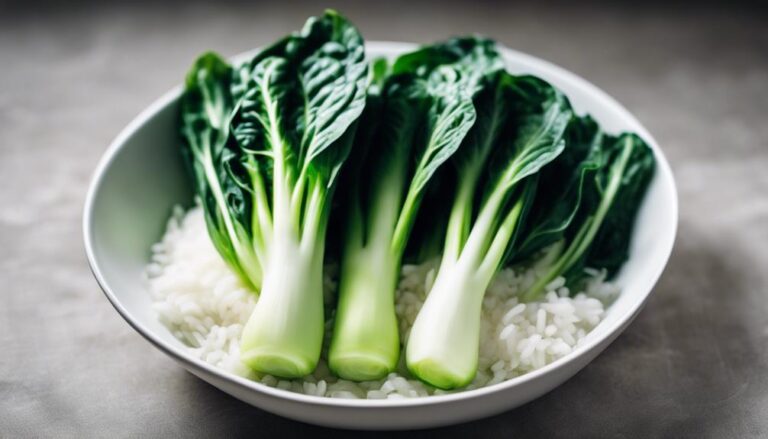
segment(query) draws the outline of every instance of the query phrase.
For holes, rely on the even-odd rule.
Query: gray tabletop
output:
[[[369,39],[427,42],[453,34],[483,32],[514,48],[548,59],[584,76],[620,100],[645,123],[667,153],[679,184],[681,215],[678,241],[668,267],[643,313],[602,355],[567,383],[532,403],[492,418],[439,430],[448,436],[659,437],[755,437],[768,435],[768,78],[768,13],[744,6],[735,8],[654,6],[638,1],[632,7],[489,4],[390,2],[327,3],[350,15]],[[243,404],[190,375],[142,339],[114,311],[93,281],[83,254],[80,228],[81,210],[89,177],[106,145],[129,120],[156,97],[179,82],[194,56],[208,48],[229,55],[264,44],[299,26],[307,15],[320,12],[321,5],[282,4],[126,6],[46,7],[27,2],[0,6],[0,291],[0,437],[65,437],[360,436],[292,422]],[[430,437],[434,430],[408,434]]]

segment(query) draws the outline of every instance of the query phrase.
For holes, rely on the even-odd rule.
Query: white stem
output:
[[[441,266],[433,287],[418,315],[411,330],[406,352],[407,364],[412,373],[436,387],[447,389],[457,388],[469,384],[474,377],[477,368],[481,310],[483,296],[489,280],[482,276],[477,276],[470,264],[460,259],[455,265]]]
[[[319,358],[323,334],[322,257],[301,251],[300,244],[292,232],[276,238],[270,252],[259,300],[243,331],[241,343],[241,360],[258,371],[288,378],[300,377],[309,373],[314,369]],[[291,230],[280,227],[284,231]]]

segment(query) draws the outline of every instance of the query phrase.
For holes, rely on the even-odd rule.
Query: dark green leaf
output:
[[[245,189],[230,178],[229,168],[234,158],[233,153],[226,146],[231,114],[235,105],[231,90],[236,81],[232,68],[215,53],[205,53],[197,60],[186,77],[185,88],[181,101],[182,135],[184,146],[182,153],[193,177],[195,189],[204,209],[207,226],[214,245],[224,259],[245,282],[256,287],[260,279],[260,267],[254,266],[253,256],[250,252],[250,210],[247,206],[249,198]]]
[[[614,162],[628,141],[632,150],[626,169],[621,177],[620,187],[605,217],[586,258],[585,266],[608,269],[609,275],[614,275],[628,258],[632,232],[637,214],[648,186],[653,177],[655,169],[655,162],[652,150],[636,134],[623,134],[611,144],[607,146],[608,162]],[[608,184],[609,174],[602,173],[598,181],[601,194],[605,195],[605,189]]]
[[[635,217],[654,172],[655,164],[652,150],[635,134],[622,134],[618,138],[605,135],[600,138],[600,144],[594,143],[579,169],[586,168],[588,174],[574,184],[581,188],[578,198],[570,198],[572,202],[578,202],[577,211],[565,229],[557,232],[563,239],[564,245],[544,276],[524,295],[525,300],[533,300],[542,292],[545,285],[559,276],[565,276],[569,285],[574,286],[585,276],[584,267],[590,267],[608,270],[609,276],[613,276],[627,259]],[[556,211],[556,207],[551,205],[549,211]],[[578,173],[571,179],[583,177]]]
[[[514,261],[526,259],[550,245],[564,238],[566,231],[573,221],[582,203],[582,194],[584,187],[601,164],[602,153],[601,140],[603,135],[595,121],[588,116],[582,117],[575,116],[571,119],[565,134],[565,149],[561,155],[541,170],[539,187],[532,210],[532,215],[527,218],[524,231],[520,234],[524,237],[515,250]]]
[[[498,179],[494,184],[501,184],[510,188],[523,179],[537,172],[544,166],[556,158],[563,150],[565,146],[564,133],[571,116],[570,106],[563,94],[542,80],[532,76],[520,76],[511,78],[506,82],[509,86],[508,93],[505,98],[512,102],[511,120],[507,122],[507,133],[502,142],[508,143],[496,149],[491,166],[499,170]],[[493,166],[495,162],[500,165]]]
[[[481,76],[492,71],[503,70],[504,66],[494,41],[486,38],[472,36],[452,38],[443,42],[423,47],[416,51],[402,55],[393,63],[391,70],[392,74],[410,73],[422,77],[427,77],[440,66],[452,64],[461,66],[465,69]]]
[[[255,56],[249,63],[251,84],[234,123],[235,134],[242,147],[254,154],[273,159],[277,156],[330,187],[349,152],[350,141],[337,142],[351,127],[364,108],[367,65],[364,60],[364,46],[360,34],[348,21],[334,12],[328,12],[321,17],[309,19],[303,30],[286,38]]]

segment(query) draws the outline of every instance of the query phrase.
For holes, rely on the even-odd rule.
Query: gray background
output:
[[[243,404],[190,375],[142,339],[112,309],[92,279],[83,254],[80,229],[81,209],[89,177],[109,141],[145,106],[180,80],[194,57],[207,48],[229,55],[258,46],[300,26],[306,16],[333,4],[353,18],[367,38],[427,42],[453,34],[483,32],[512,47],[552,61],[583,76],[616,97],[643,121],[666,151],[678,180],[681,212],[679,237],[669,265],[643,314],[598,359],[564,385],[532,403],[493,418],[439,430],[448,436],[659,437],[755,437],[768,435],[768,194],[768,13],[750,6],[720,8],[712,4],[655,5],[642,2],[582,6],[548,3],[542,5],[393,2],[357,2],[339,5],[331,1],[315,5],[282,2],[278,5],[137,4],[48,7],[31,2],[0,6],[0,309],[0,437],[107,437],[320,436],[359,437],[359,433],[333,431],[288,421]],[[431,437],[436,431],[412,433],[415,437]]]

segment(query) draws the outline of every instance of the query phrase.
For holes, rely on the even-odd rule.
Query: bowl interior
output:
[[[178,97],[181,90],[177,88],[162,97],[136,118],[113,142],[96,171],[87,200],[84,216],[84,231],[87,251],[94,274],[112,303],[131,325],[161,349],[195,367],[211,368],[187,354],[185,347],[155,318],[143,276],[143,270],[149,259],[151,245],[161,237],[174,205],[192,205],[190,184],[179,153],[177,122]],[[503,50],[509,69],[514,73],[530,73],[544,78],[563,90],[579,113],[588,112],[610,132],[634,130],[654,148],[658,164],[657,171],[639,215],[633,237],[630,258],[616,279],[624,291],[609,309],[605,318],[588,336],[583,345],[567,356],[537,371],[488,388],[463,393],[481,393],[514,386],[517,381],[543,376],[601,341],[617,334],[639,310],[662,271],[671,251],[677,224],[677,202],[674,182],[667,162],[654,140],[635,118],[614,100],[584,80],[552,64],[512,50]],[[311,401],[316,404],[377,405],[375,401],[340,401],[300,395],[249,382],[247,387],[297,400]],[[368,43],[368,52],[374,56],[391,56],[415,46],[398,43]],[[242,384],[244,380],[219,372],[225,379]],[[419,404],[437,402],[443,397],[424,398]],[[414,404],[413,401],[386,401],[392,405]]]

